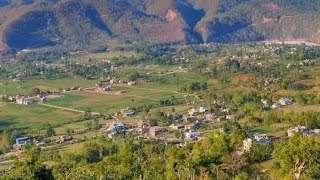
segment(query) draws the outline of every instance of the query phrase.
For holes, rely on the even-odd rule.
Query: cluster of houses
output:
[[[263,104],[263,108],[267,108],[276,109],[280,108],[284,106],[287,106],[292,104],[292,99],[290,98],[282,98],[277,102],[275,102],[271,104],[268,100],[264,99],[261,99],[261,103]]]
[[[306,59],[298,63],[294,64],[289,63],[287,66],[288,69],[292,67],[305,66],[313,66],[314,64],[314,62],[310,60]]]
[[[95,86],[95,91],[98,92],[103,92],[110,91],[112,90],[112,86],[110,80],[108,81],[101,81],[96,83]]]
[[[31,105],[32,105],[34,101],[34,98],[32,98],[27,96],[21,95],[23,96],[17,95],[14,100],[13,98],[12,101],[13,103],[14,101],[18,104],[23,105],[28,105],[26,106]]]
[[[33,139],[29,137],[19,137],[21,138],[16,138],[15,143],[13,146],[13,150],[15,151],[19,151],[22,150],[23,147],[28,143],[35,143],[33,144],[39,147],[45,146],[45,143],[40,141],[38,141],[35,139],[31,140]],[[62,135],[56,142],[61,144],[72,140],[73,138],[72,136],[66,135]]]
[[[106,126],[100,129],[102,132],[106,132],[109,138],[113,138],[116,135],[121,133],[128,132],[132,130],[132,126],[131,125],[122,123],[120,120],[116,119],[110,123],[106,124]]]
[[[36,146],[41,147],[45,145],[45,143],[38,141],[34,139],[32,140],[31,138],[27,137],[23,137],[19,138],[16,138],[15,143],[13,146],[13,151],[18,151],[22,150],[23,146],[24,146],[28,143],[33,142]]]
[[[245,152],[249,152],[254,142],[258,144],[268,144],[278,139],[279,137],[270,136],[266,134],[256,133],[251,137],[244,140],[243,141],[243,151]],[[287,131],[287,136],[285,137],[280,137],[283,138],[290,138],[297,134],[299,134],[304,137],[312,136],[313,135],[320,136],[320,129],[315,129],[309,130],[307,127],[303,126],[297,126],[295,127],[289,128]]]
[[[38,103],[43,103],[47,102],[49,96],[52,95],[59,95],[59,93],[57,92],[40,92],[40,93],[33,97],[25,95],[8,96],[8,102],[15,103],[20,105],[24,105],[28,106],[33,104],[36,101],[40,102]]]
[[[304,137],[305,137],[313,135],[320,135],[320,129],[313,129],[309,130],[307,127],[303,126],[296,126],[298,127],[293,127],[287,130],[287,135],[288,137],[292,137],[296,134],[299,134],[303,136]]]
[[[149,121],[145,121],[141,120],[142,121],[138,122],[137,126],[136,131],[138,135],[150,135],[152,137],[156,137],[156,136],[161,134],[167,131],[165,128],[159,127],[153,127]]]

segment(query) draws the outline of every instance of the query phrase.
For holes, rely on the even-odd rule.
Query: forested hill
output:
[[[109,46],[115,46],[124,44],[161,43],[172,42],[195,43],[210,42],[227,43],[272,40],[304,40],[320,44],[320,0],[314,0],[93,0],[0,0],[0,53],[13,52],[23,49],[57,45],[67,47],[75,46],[80,47],[87,47],[91,44],[105,44]]]

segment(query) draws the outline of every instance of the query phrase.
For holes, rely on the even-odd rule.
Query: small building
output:
[[[199,121],[197,121],[189,125],[186,125],[185,127],[186,131],[193,132],[191,131],[195,131],[201,127],[201,122]]]
[[[18,138],[17,137],[16,142],[13,146],[13,150],[16,151],[20,151],[23,147],[23,146],[29,142],[31,142],[31,139],[28,137],[20,137],[22,138]]]
[[[63,135],[61,136],[60,137],[60,143],[63,143],[67,141],[71,141],[73,138],[71,136],[67,135]]]
[[[200,134],[196,132],[185,132],[185,139],[188,140],[194,141],[198,140],[198,139],[200,135]]]
[[[101,81],[97,83],[96,82],[96,86],[95,91],[97,92],[101,92],[112,91],[112,87],[110,81],[108,80],[106,81]]]
[[[22,138],[17,138],[16,140],[16,144],[21,145],[25,144],[31,141],[29,137],[20,137]]]
[[[280,105],[285,106],[292,104],[292,100],[288,98],[281,98],[279,101]]]
[[[116,120],[111,123],[110,124],[107,130],[110,131],[119,131],[117,132],[121,131],[124,131],[125,129],[125,125],[121,122],[118,120]]]
[[[271,107],[271,109],[277,109],[281,107],[280,104],[277,103],[273,103]]]
[[[257,133],[255,134],[254,135],[254,139],[257,143],[264,144],[270,143],[271,140],[268,135],[264,134]]]
[[[298,127],[294,127],[287,130],[287,133],[288,137],[292,137],[296,134],[299,133],[304,136],[307,136],[308,135],[308,131],[307,127],[303,126],[296,126]]]
[[[162,128],[157,127],[154,127],[150,128],[149,132],[150,136],[154,137],[158,135],[163,133],[165,130]]]
[[[43,96],[39,98],[39,103],[43,103],[42,104],[46,102],[47,102],[47,97],[45,96]]]
[[[248,138],[248,139],[243,140],[243,151],[246,152],[250,152],[253,142],[252,139]]]
[[[269,102],[269,101],[265,99],[261,99],[261,103],[263,104],[263,108],[269,108],[270,107]]]
[[[185,128],[185,126],[183,125],[177,125],[174,124],[170,125],[170,129],[171,128],[175,130],[177,130]]]
[[[128,107],[119,111],[121,112],[121,113],[123,117],[127,117],[132,116],[135,114],[135,111]]]
[[[205,113],[207,110],[205,106],[200,106],[199,109],[199,113]]]
[[[142,121],[141,120],[138,124],[138,128],[137,130],[139,134],[145,134],[149,133],[149,131],[151,127],[151,126],[150,122]]]
[[[31,105],[33,104],[33,99],[32,98],[28,98],[25,96],[18,96],[20,95],[16,96],[16,103],[22,105],[28,105],[26,106]]]

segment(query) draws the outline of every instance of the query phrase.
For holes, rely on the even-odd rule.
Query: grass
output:
[[[320,112],[320,105],[304,105],[295,104],[287,106],[281,109],[287,111],[292,111],[296,113],[308,112],[309,111]]]
[[[20,82],[15,82],[12,80],[0,80],[0,90],[0,94],[11,95],[23,94],[27,94],[31,93],[33,88],[38,88],[43,91],[48,90],[53,91],[57,91],[61,88],[62,89],[69,88],[77,86],[86,87],[90,87],[94,86],[95,82],[96,81],[89,80],[70,78],[62,78],[64,79],[50,80],[24,80]]]
[[[255,133],[265,133],[269,135],[278,136],[286,135],[285,134],[286,130],[292,126],[291,124],[283,123],[276,123],[269,126],[265,125],[258,126],[250,129],[250,132]]]
[[[162,99],[169,98],[176,95],[177,99],[180,95],[175,91],[171,89],[165,89],[165,87],[158,85],[158,86],[150,84],[155,89],[151,89],[146,86],[137,86],[129,87],[125,85],[116,86],[112,92],[100,93],[84,91],[67,93],[63,94],[61,98],[51,99],[48,104],[81,110],[87,110],[89,109],[95,112],[107,112],[107,113],[120,111],[118,110],[128,107],[135,107],[147,104],[157,104]],[[118,93],[123,90],[126,93]]]
[[[68,121],[81,115],[80,114],[57,109],[55,109],[38,105],[25,106],[13,104],[9,104],[1,107],[0,112],[0,129],[9,128],[23,129],[36,128],[41,126],[41,124],[48,123],[55,125],[63,124]]]

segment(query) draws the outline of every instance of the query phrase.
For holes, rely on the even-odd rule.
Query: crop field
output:
[[[134,107],[143,105],[148,104],[154,104],[159,103],[160,100],[174,96],[177,98],[181,97],[175,90],[171,89],[166,89],[165,87],[157,85],[153,85],[149,84],[155,89],[147,88],[149,86],[135,87],[137,86],[129,87],[125,85],[121,85],[115,86],[114,90],[110,92],[100,93],[95,92],[91,91],[80,91],[67,93],[63,94],[61,98],[52,99],[47,104],[63,107],[75,109],[84,111],[89,109],[94,112],[99,112],[106,113],[115,112],[127,107]]]
[[[90,87],[94,86],[95,82],[95,81],[81,79],[67,78],[63,78],[65,79],[49,80],[24,80],[20,82],[15,82],[12,80],[0,80],[0,95],[3,94],[8,95],[27,94],[31,92],[33,88],[38,88],[44,91],[47,90],[54,91],[58,91],[59,89],[70,88],[76,86],[86,87]]]
[[[320,105],[304,105],[292,104],[294,105],[290,105],[283,108],[284,111],[292,111],[296,113],[309,112],[307,111],[319,112],[320,110]]]
[[[1,106],[0,111],[0,129],[8,128],[25,129],[32,128],[36,128],[40,126],[45,123],[51,123],[52,125],[56,125],[63,124],[81,115],[80,113],[76,113],[47,107],[38,105],[25,106],[13,104],[9,104],[4,106]]]

